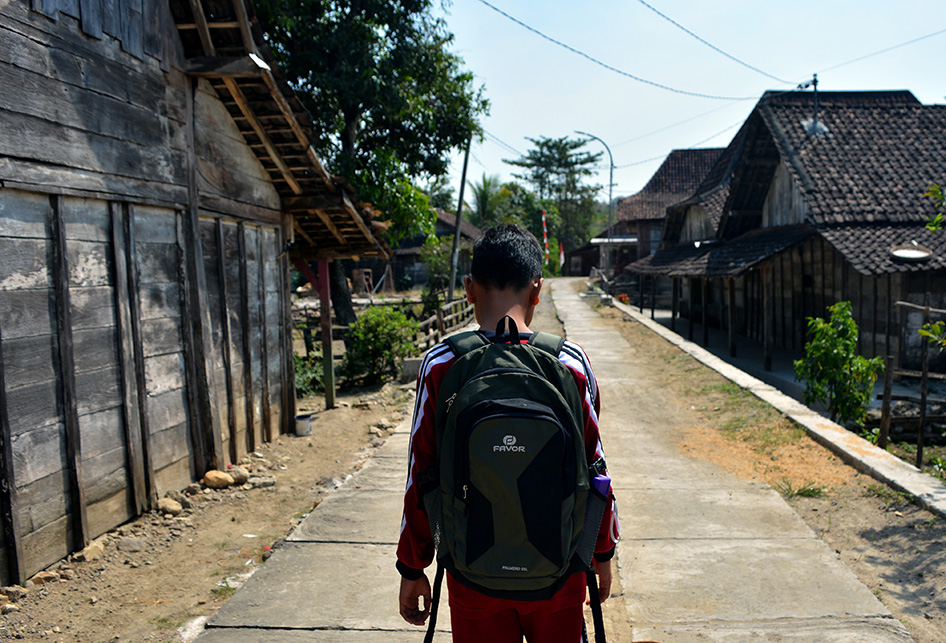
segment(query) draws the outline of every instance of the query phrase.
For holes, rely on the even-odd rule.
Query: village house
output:
[[[610,241],[612,258],[610,266],[613,274],[620,275],[627,265],[656,252],[661,238],[666,211],[669,206],[692,195],[714,163],[721,152],[721,148],[674,149],[666,158],[645,186],[637,194],[617,200],[615,221],[611,227]],[[609,235],[607,228],[594,237],[589,243],[567,254],[569,261],[569,274],[589,274],[591,267],[603,268],[606,264],[605,258],[608,251]]]
[[[224,468],[288,429],[295,413],[288,277],[290,260],[326,262],[337,257],[389,255],[370,207],[361,204],[346,182],[327,173],[311,144],[318,134],[274,62],[248,2],[224,0],[14,0],[0,3],[0,286],[0,584],[20,582],[103,533],[154,506],[164,492],[181,489],[213,468]]]
[[[730,351],[734,352],[736,334],[762,343],[764,367],[769,369],[774,346],[801,353],[809,317],[826,315],[826,308],[839,301],[851,301],[860,332],[859,349],[864,356],[894,356],[898,368],[919,370],[922,341],[916,330],[924,323],[922,313],[895,305],[899,301],[941,308],[946,304],[946,231],[931,232],[924,226],[936,209],[924,194],[931,183],[946,181],[946,105],[923,105],[908,91],[872,92],[766,92],[695,194],[669,208],[660,251],[633,264],[630,269],[640,274],[666,278],[673,282],[673,310],[688,318],[691,339],[694,322],[716,328],[729,330]],[[931,367],[944,370],[946,355],[934,359]]]

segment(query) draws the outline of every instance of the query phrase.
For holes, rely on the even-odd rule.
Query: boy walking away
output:
[[[422,626],[431,615],[432,591],[424,570],[437,555],[438,568],[428,640],[432,637],[441,575],[446,568],[454,643],[521,643],[523,635],[529,643],[578,643],[584,639],[583,603],[590,588],[593,610],[610,595],[611,563],[619,533],[616,509],[598,434],[599,394],[587,356],[579,346],[547,333],[534,333],[529,329],[542,287],[542,249],[533,235],[517,225],[501,225],[487,230],[474,245],[471,276],[465,279],[467,298],[473,304],[480,330],[455,336],[429,350],[419,375],[410,449],[410,464],[396,564],[401,577],[398,609],[407,622]],[[600,608],[596,610],[596,635],[602,640]]]

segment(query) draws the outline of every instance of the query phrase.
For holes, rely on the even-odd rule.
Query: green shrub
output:
[[[309,357],[297,355],[295,355],[295,387],[297,397],[303,397],[313,395],[324,391],[323,374],[323,367],[321,355],[313,352]]]
[[[830,320],[826,321],[821,318],[808,318],[808,334],[810,339],[805,345],[805,358],[794,362],[797,379],[805,382],[804,400],[808,406],[818,402],[827,404],[832,420],[839,420],[843,423],[852,422],[863,423],[870,400],[874,382],[883,365],[881,357],[869,359],[856,354],[858,330],[852,315],[851,302],[841,301],[829,307]]]
[[[366,309],[350,327],[349,336],[346,342],[345,373],[351,379],[363,378],[365,384],[374,384],[382,382],[387,377],[396,373],[400,360],[411,355],[414,351],[413,339],[418,330],[418,322],[409,319],[401,310],[389,307],[379,306]]]

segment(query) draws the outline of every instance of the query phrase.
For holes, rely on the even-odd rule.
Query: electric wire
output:
[[[740,65],[781,83],[786,84],[795,84],[794,82],[785,80],[764,71],[739,59],[707,41],[657,9],[644,0],[638,0],[638,2],[686,33],[710,48]]]
[[[817,73],[829,71],[884,53],[888,52],[895,49],[906,46],[931,37],[946,33],[946,28],[938,31],[927,34],[902,43],[897,44],[847,61],[822,70]]]
[[[478,1],[515,23],[541,37],[608,70],[636,81],[675,93],[685,95],[716,100],[737,101],[755,100],[757,96],[748,96],[740,97],[713,95],[679,89],[640,77],[603,62],[571,46],[549,36],[514,17],[485,0]]]

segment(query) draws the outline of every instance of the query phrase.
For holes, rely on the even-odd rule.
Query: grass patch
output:
[[[808,482],[798,487],[794,486],[790,480],[784,478],[775,483],[774,487],[785,499],[798,497],[813,498],[822,497],[827,493],[825,488],[813,482]]]
[[[912,495],[897,491],[881,484],[869,484],[863,495],[870,497],[875,497],[881,500],[889,506],[896,505],[905,505],[913,503],[913,497]]]
[[[158,617],[151,619],[152,624],[159,630],[164,631],[175,631],[182,627],[185,621],[170,618],[168,617]]]
[[[214,596],[216,600],[225,601],[231,597],[236,592],[237,588],[233,587],[226,581],[224,581],[223,585],[219,585],[211,590],[211,592]]]

